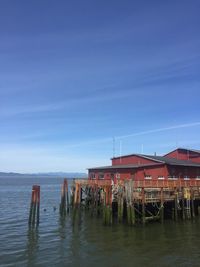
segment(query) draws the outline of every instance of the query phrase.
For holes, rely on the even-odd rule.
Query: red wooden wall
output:
[[[165,155],[165,157],[171,158],[175,158],[179,160],[188,160],[198,163],[200,163],[200,153],[195,152],[188,150],[182,149],[178,149],[176,150],[171,152]]]

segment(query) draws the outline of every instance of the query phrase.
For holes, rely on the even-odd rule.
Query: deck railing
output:
[[[191,179],[189,180],[177,179],[179,180],[147,180],[141,181],[137,180],[132,183],[134,183],[134,187],[142,187],[159,188],[163,187],[167,188],[184,187],[200,187],[200,180]]]
[[[186,180],[179,178],[181,179],[171,180],[133,180],[132,183],[133,187],[138,188],[166,188],[185,187],[200,187],[200,180],[194,179]],[[79,179],[81,180],[76,180],[77,183],[79,183],[92,186],[96,185],[101,186],[108,186],[112,184],[112,180],[107,180],[85,179]],[[124,183],[131,181],[129,180],[121,180],[117,182],[120,184],[126,184]]]

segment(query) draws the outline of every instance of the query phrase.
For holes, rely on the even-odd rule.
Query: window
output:
[[[99,173],[98,177],[100,178],[98,179],[104,179],[104,173]]]
[[[164,180],[164,176],[158,176],[159,181],[160,180]]]
[[[91,179],[95,179],[95,173],[90,173],[90,177]]]
[[[152,179],[152,176],[151,175],[145,175],[145,179],[150,179],[148,180]]]
[[[174,175],[170,176],[168,176],[168,179],[171,180],[177,180],[178,178]]]
[[[200,176],[198,176],[197,175],[196,180],[200,180]]]
[[[184,180],[189,180],[191,178],[188,176],[184,176]]]

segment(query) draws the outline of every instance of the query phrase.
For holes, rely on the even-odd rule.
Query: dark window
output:
[[[99,177],[98,175],[99,179],[104,179],[104,173],[99,173]]]
[[[90,177],[91,179],[95,179],[95,173],[90,173]]]

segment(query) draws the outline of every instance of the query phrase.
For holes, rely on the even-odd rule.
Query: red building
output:
[[[193,179],[200,180],[200,151],[196,150],[179,148],[163,156],[136,154],[126,155],[112,158],[112,165],[108,166],[92,168],[89,169],[89,179],[100,179],[111,180],[111,179],[115,182],[120,179],[147,180],[175,180],[179,179],[188,180]]]

